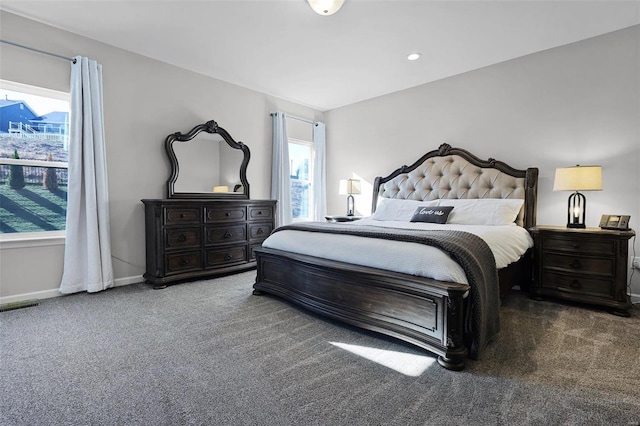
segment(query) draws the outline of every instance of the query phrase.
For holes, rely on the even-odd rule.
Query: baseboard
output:
[[[39,299],[44,299],[62,296],[62,294],[57,289],[52,289],[35,292],[21,294],[10,296],[0,297],[0,304],[17,302],[26,300]],[[118,287],[131,284],[144,282],[144,278],[141,276],[132,276],[130,277],[119,278],[114,280],[114,287]]]

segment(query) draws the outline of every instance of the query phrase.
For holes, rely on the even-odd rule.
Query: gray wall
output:
[[[143,206],[140,200],[144,198],[164,198],[169,166],[164,150],[164,139],[170,133],[189,130],[195,125],[214,119],[238,141],[246,143],[251,149],[248,177],[252,199],[269,199],[271,171],[271,120],[268,112],[279,110],[310,119],[323,120],[321,112],[191,72],[5,12],[0,12],[0,36],[4,39],[67,56],[83,55],[96,60],[103,65],[105,123],[110,200],[111,240],[115,277],[120,284],[139,280],[144,271],[145,259]],[[41,297],[55,295],[62,273],[63,246],[58,245],[33,248],[2,248],[0,254],[0,300],[10,301],[13,295],[26,294]],[[70,64],[63,60],[1,44],[0,78],[57,90],[68,91]]]
[[[587,226],[597,226],[601,215],[607,213],[632,215],[631,225],[639,229],[640,217],[640,66],[640,26],[627,29],[531,55],[327,112],[325,116],[327,125],[328,211],[335,214],[344,213],[344,197],[338,195],[338,180],[353,176],[360,176],[366,185],[372,183],[375,176],[387,174],[403,164],[410,164],[423,154],[446,142],[455,147],[465,148],[483,158],[493,157],[519,168],[536,167],[540,168],[538,224],[566,225],[566,204],[569,193],[552,191],[555,168],[563,166],[598,164],[603,166],[603,192],[587,192]],[[365,216],[370,210],[369,190],[363,187],[363,195],[357,196],[356,209]],[[632,292],[640,295],[640,274],[635,273]]]

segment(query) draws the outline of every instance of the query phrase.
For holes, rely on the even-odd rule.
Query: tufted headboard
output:
[[[427,153],[410,166],[403,166],[385,177],[376,177],[374,182],[372,212],[376,209],[378,197],[421,200],[448,199],[507,198],[524,199],[524,205],[516,220],[516,224],[528,228],[536,225],[536,208],[538,168],[530,168],[523,170],[514,169],[505,163],[494,159],[482,160],[464,149],[454,148],[447,144],[442,144],[439,149]]]

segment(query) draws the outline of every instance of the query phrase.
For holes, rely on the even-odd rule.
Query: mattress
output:
[[[283,230],[272,234],[263,243],[263,247],[275,249],[349,263],[446,281],[468,284],[468,280],[461,266],[446,253],[438,248],[417,243],[404,242],[338,234],[330,234],[292,230]],[[375,226],[387,228],[412,229],[418,231],[423,230],[444,229],[468,232],[476,235],[486,242],[494,256],[497,268],[501,269],[518,260],[533,245],[533,241],[527,230],[514,224],[494,226],[488,225],[464,225],[420,223],[401,221],[381,221],[369,218],[365,218],[359,221],[343,223],[344,226]]]

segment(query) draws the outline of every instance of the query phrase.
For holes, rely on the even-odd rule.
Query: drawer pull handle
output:
[[[230,254],[229,253],[225,254],[225,258],[224,256],[225,261],[228,261],[233,259],[233,256]]]
[[[223,238],[228,239],[232,237],[234,235],[229,231],[228,231],[224,234]]]
[[[185,218],[185,214],[183,212],[181,215],[180,213],[180,218]]]
[[[179,266],[183,266],[183,267],[189,264],[189,260],[185,258],[181,258],[179,262]]]
[[[257,235],[260,235],[264,233],[263,229],[262,228],[258,228],[257,233],[256,231]]]
[[[182,234],[178,237],[178,241],[180,242],[184,242],[188,239],[187,238],[184,234]]]
[[[574,269],[578,269],[582,268],[582,264],[581,263],[578,259],[574,259],[569,266]]]
[[[574,289],[580,289],[581,287],[579,281],[574,279],[570,284],[570,287]]]

